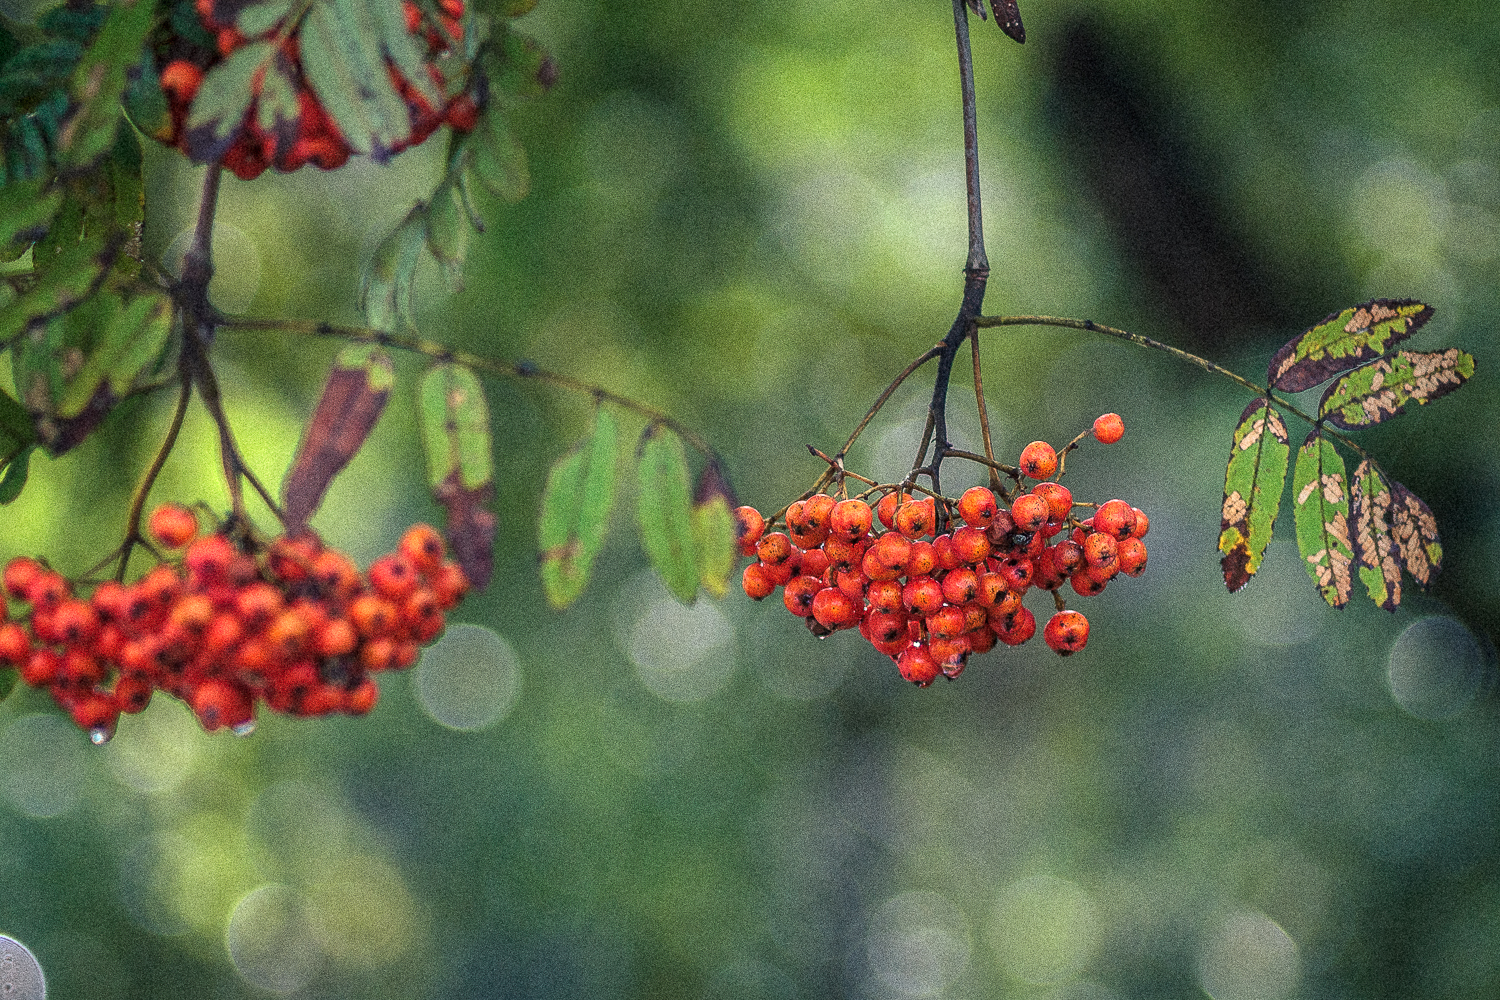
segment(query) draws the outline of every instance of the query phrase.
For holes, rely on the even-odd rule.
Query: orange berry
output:
[[[177,504],[163,504],[154,509],[148,520],[148,532],[167,549],[179,549],[189,544],[197,536],[199,524],[196,517],[191,510]]]
[[[1055,522],[1060,525],[1069,516],[1072,506],[1072,495],[1068,488],[1056,482],[1043,482],[1035,485],[1030,492],[1045,499],[1048,507],[1048,524]]]
[[[1135,526],[1134,508],[1122,500],[1114,499],[1101,504],[1094,516],[1094,526],[1096,531],[1113,536],[1118,541],[1132,536]]]
[[[1021,645],[1034,636],[1036,629],[1035,617],[1029,609],[1020,606],[1012,615],[1001,616],[998,621],[992,616],[991,627],[1000,641],[1011,646]]]
[[[1017,498],[1013,504],[1010,513],[1017,531],[1029,534],[1039,531],[1047,522],[1050,515],[1048,500],[1034,494],[1026,494]]]
[[[221,727],[236,729],[247,725],[253,721],[253,699],[248,689],[239,684],[217,679],[207,679],[197,686],[191,697],[191,705],[205,730],[213,731]]]
[[[789,612],[799,617],[807,618],[812,616],[812,603],[818,592],[824,588],[823,581],[816,576],[800,575],[788,582],[783,591],[783,601]]]
[[[904,537],[914,540],[933,533],[935,526],[935,505],[932,498],[924,498],[920,500],[910,500],[898,507],[895,516],[895,528]]]
[[[932,658],[927,647],[914,645],[898,656],[897,667],[903,679],[922,687],[929,686],[942,670]]]
[[[756,545],[764,534],[766,523],[763,515],[752,506],[739,506],[734,512],[739,550],[741,555],[754,556]]]
[[[1107,413],[1100,416],[1094,421],[1092,431],[1094,437],[1102,444],[1112,444],[1117,442],[1122,438],[1124,431],[1123,421],[1119,415],[1114,413]]]
[[[1023,449],[1018,463],[1021,473],[1031,479],[1049,479],[1057,470],[1057,455],[1051,445],[1044,441],[1033,441]]]
[[[757,562],[746,565],[742,575],[742,587],[747,596],[756,601],[762,600],[774,592],[776,585],[762,564]]]
[[[398,551],[407,557],[420,572],[426,575],[431,575],[439,569],[446,554],[446,545],[440,533],[429,525],[423,523],[414,525],[407,529],[398,543]]]
[[[25,597],[33,581],[46,570],[40,563],[28,557],[16,557],[6,564],[3,575],[3,584],[6,592],[10,597],[20,599]]]
[[[1146,544],[1137,537],[1130,537],[1120,543],[1117,555],[1119,571],[1133,577],[1138,576],[1145,571],[1148,556]]]
[[[380,595],[395,601],[404,600],[416,590],[418,583],[416,567],[405,556],[398,553],[392,553],[380,557],[371,564],[368,573],[371,586]]]
[[[321,624],[313,636],[312,648],[319,656],[328,658],[346,655],[356,648],[359,638],[354,626],[347,619],[335,618]]]
[[[965,491],[958,502],[958,512],[966,524],[982,529],[987,528],[993,520],[998,509],[995,497],[992,491],[985,487],[975,486]]]
[[[822,625],[831,629],[845,628],[857,624],[861,614],[860,606],[846,594],[837,588],[826,587],[815,594],[811,603],[811,611],[814,618]]]

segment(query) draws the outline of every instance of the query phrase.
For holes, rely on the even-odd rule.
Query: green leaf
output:
[[[1294,520],[1299,548],[1309,574],[1327,603],[1338,609],[1346,606],[1351,596],[1353,554],[1349,531],[1349,491],[1344,460],[1334,445],[1315,430],[1310,433],[1299,451],[1293,476]]]
[[[470,222],[455,183],[443,183],[437,188],[426,210],[426,242],[429,250],[442,266],[450,289],[456,292],[462,288],[462,267],[466,255]]]
[[[292,9],[293,0],[255,0],[242,8],[235,23],[241,33],[248,38],[257,38],[269,32],[283,22]]]
[[[560,609],[569,606],[585,588],[594,561],[603,546],[615,495],[617,431],[615,420],[609,411],[600,407],[596,412],[593,431],[553,464],[544,489],[538,531],[540,569],[544,590],[551,605]]]
[[[462,489],[476,490],[493,482],[492,446],[489,417],[482,386],[472,370],[454,363],[433,365],[423,377],[419,387],[419,418],[427,465],[429,486],[436,491],[454,475]]]
[[[1448,394],[1462,385],[1474,372],[1473,356],[1454,347],[1444,351],[1425,353],[1401,351],[1345,375],[1326,389],[1320,404],[1320,415],[1340,428],[1353,429],[1379,423],[1403,413],[1408,403],[1422,405]]]
[[[1420,588],[1427,589],[1440,569],[1443,553],[1435,518],[1427,504],[1400,483],[1392,481],[1391,528],[1394,543],[1398,547],[1404,567]]]
[[[113,258],[103,238],[93,237],[64,250],[50,259],[39,261],[37,281],[23,294],[0,309],[0,344],[8,343],[29,327],[39,324],[72,308],[88,296]]]
[[[57,188],[43,193],[43,181],[35,180],[20,182],[0,187],[0,247],[10,247],[21,252],[43,236],[62,203],[62,193]]]
[[[637,449],[639,491],[637,501],[638,522],[643,546],[652,564],[670,593],[683,603],[693,603],[698,588],[699,576],[691,513],[688,473],[682,444],[678,436],[653,423],[648,426]]]
[[[3,475],[0,479],[0,505],[7,505],[19,497],[27,480],[29,472],[29,460],[35,447],[25,447],[5,464]]]
[[[1253,401],[1244,411],[1234,432],[1231,454],[1226,471],[1219,550],[1224,553],[1221,563],[1227,587],[1232,592],[1240,590],[1259,569],[1265,548],[1270,541],[1284,486],[1290,451],[1286,427],[1279,413],[1264,398]]]
[[[529,190],[530,179],[525,152],[505,124],[503,116],[491,108],[480,119],[468,137],[469,171],[486,189],[496,196],[508,201],[519,201]]]
[[[300,46],[303,67],[310,85],[354,152],[369,154],[382,161],[388,151],[409,134],[410,120],[406,104],[389,79],[382,42],[385,21],[366,0],[330,0],[313,6],[301,27]]]
[[[0,457],[11,458],[18,455],[20,451],[34,444],[37,439],[31,414],[18,402],[8,394],[0,391]]]
[[[128,71],[141,63],[144,45],[155,21],[156,7],[154,0],[116,0],[96,37],[74,71],[71,90],[77,109],[68,119],[59,137],[60,160],[64,165],[76,168],[93,162],[113,147],[122,110],[121,100],[126,88]]]
[[[1268,380],[1272,388],[1290,392],[1300,392],[1387,353],[1430,319],[1433,308],[1415,300],[1376,299],[1329,316],[1321,323],[1279,349],[1268,366]]]
[[[1379,606],[1394,612],[1401,600],[1401,577],[1400,554],[1390,527],[1392,493],[1380,472],[1368,458],[1357,466],[1352,487],[1351,516],[1354,532],[1351,540],[1356,563],[1370,599]]]
[[[413,208],[402,222],[378,246],[362,278],[361,305],[369,325],[376,330],[392,331],[403,325],[413,325],[414,312],[413,291],[420,254],[428,237],[428,222],[425,207],[418,205]]]
[[[426,62],[426,45],[407,31],[402,5],[394,3],[366,3],[379,33],[379,43],[385,55],[412,87],[434,108],[441,107],[446,97],[437,89],[428,73]]]
[[[14,690],[17,684],[19,674],[15,668],[6,667],[0,670],[0,700],[7,698]]]
[[[87,406],[101,386],[107,385],[115,398],[123,397],[133,386],[138,376],[158,359],[170,336],[172,321],[172,300],[164,294],[141,295],[125,303],[110,292],[102,292],[98,297],[107,318],[94,346],[76,377],[68,380],[56,405],[57,415],[67,418],[76,416]]]
[[[218,160],[238,136],[253,98],[255,78],[265,72],[274,60],[276,48],[272,41],[251,42],[236,50],[225,60],[208,71],[193,100],[186,125],[185,143],[190,156],[198,162],[213,162]]]
[[[736,541],[736,521],[725,497],[721,494],[715,494],[694,505],[692,511],[692,525],[694,542],[698,558],[698,579],[704,590],[715,599],[721,599],[727,594],[737,552]]]

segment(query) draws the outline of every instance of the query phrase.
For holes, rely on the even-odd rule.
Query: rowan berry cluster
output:
[[[897,487],[873,487],[869,495],[888,489],[873,509],[863,497],[840,499],[821,493],[793,503],[785,512],[786,531],[769,532],[765,518],[750,506],[737,509],[741,553],[756,559],[745,568],[741,582],[747,595],[760,601],[781,588],[784,605],[819,637],[854,627],[880,652],[891,657],[904,679],[925,687],[938,676],[958,677],[973,654],[987,652],[998,643],[1017,646],[1036,635],[1037,619],[1021,600],[1032,589],[1052,592],[1056,610],[1042,630],[1045,644],[1063,656],[1078,652],[1088,643],[1089,623],[1082,613],[1064,608],[1061,591],[1065,584],[1079,597],[1098,596],[1118,574],[1137,576],[1146,569],[1149,520],[1144,512],[1117,498],[1097,505],[1092,515],[1079,520],[1073,509],[1095,505],[1075,503],[1068,488],[1051,479],[1058,470],[1057,452],[1045,442],[1033,442],[1021,453],[1019,476],[1043,480],[1001,505],[989,487],[970,488],[956,501],[916,496]],[[947,520],[961,520],[962,525],[939,533],[939,502]],[[1113,419],[1096,438],[1117,440],[1118,417]]]
[[[196,517],[188,508],[166,504],[152,512],[149,533],[181,559],[163,562],[133,584],[104,581],[82,598],[62,575],[25,556],[11,560],[3,570],[3,588],[28,611],[0,626],[0,663],[16,667],[27,684],[47,690],[97,744],[112,736],[120,714],[142,711],[158,688],[187,702],[207,731],[224,727],[242,735],[253,729],[257,703],[291,715],[366,714],[380,694],[372,673],[412,666],[422,645],[436,638],[469,585],[460,567],[445,558],[445,544],[435,529],[419,523],[406,531],[396,550],[375,560],[363,575],[343,552],[324,546],[312,533],[279,537],[262,547],[224,532],[199,536]]]
[[[271,166],[282,172],[296,171],[309,162],[326,171],[344,166],[353,150],[308,84],[301,60],[299,30],[283,33],[284,25],[278,21],[258,36],[246,36],[238,27],[215,18],[215,0],[195,0],[200,22],[215,37],[216,52],[202,52],[198,59],[176,58],[163,67],[160,80],[170,108],[171,130],[162,140],[193,155],[186,125],[191,105],[207,72],[245,44],[266,40],[277,40],[279,64],[294,83],[298,110],[295,121],[265,129],[257,112],[266,69],[261,68],[251,80],[254,95],[236,139],[219,161],[244,181],[255,178]],[[389,148],[373,151],[378,159],[420,144],[445,123],[462,132],[473,129],[479,112],[473,97],[466,93],[451,96],[441,107],[435,107],[387,57],[385,67],[396,90],[407,104],[411,132]],[[408,1],[401,3],[407,32],[427,43],[427,72],[440,94],[447,84],[441,70],[430,61],[461,40],[465,0],[438,0],[442,15],[435,25],[418,6]],[[235,11],[239,5],[223,5]]]

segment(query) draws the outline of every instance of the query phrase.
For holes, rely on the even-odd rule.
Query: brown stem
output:
[[[192,391],[192,381],[182,380],[177,402],[167,432],[150,465],[144,474],[133,496],[127,519],[125,534],[119,553],[119,562],[114,578],[122,583],[128,571],[128,562],[134,546],[143,539],[140,528],[145,505],[151,490],[174,447],[183,423]]]

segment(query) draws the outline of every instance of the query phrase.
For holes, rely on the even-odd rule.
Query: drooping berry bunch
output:
[[[195,0],[200,21],[215,40],[215,52],[199,51],[194,58],[175,58],[162,69],[161,85],[168,101],[172,128],[162,140],[194,156],[195,148],[187,129],[190,108],[208,71],[252,41],[276,40],[278,67],[294,84],[298,113],[268,129],[257,112],[265,74],[264,67],[251,78],[254,98],[247,109],[236,139],[218,160],[241,179],[254,179],[271,166],[288,173],[310,163],[326,171],[344,166],[353,150],[308,83],[301,56],[300,26],[288,32],[280,20],[256,36],[247,36],[235,24],[216,17],[218,6],[233,14],[239,5]],[[436,108],[387,56],[386,70],[394,87],[407,105],[411,130],[405,138],[371,153],[380,159],[420,144],[445,123],[460,131],[470,131],[477,121],[478,107],[470,93],[455,94]],[[462,40],[465,0],[439,0],[441,15],[436,24],[416,5],[406,0],[401,5],[407,33],[426,43],[426,71],[440,94],[445,91],[446,79],[433,60]]]
[[[781,588],[784,605],[818,636],[854,627],[880,652],[891,657],[904,679],[925,687],[938,676],[958,677],[972,654],[987,652],[997,644],[1020,645],[1037,633],[1037,619],[1021,600],[1029,590],[1051,591],[1056,610],[1042,630],[1045,643],[1062,656],[1084,649],[1090,628],[1084,614],[1064,607],[1064,584],[1080,597],[1097,596],[1118,575],[1138,576],[1146,568],[1149,521],[1144,512],[1117,498],[1096,505],[1076,503],[1069,489],[1051,478],[1059,472],[1058,454],[1049,444],[1037,441],[1022,450],[1016,478],[1042,480],[1001,506],[991,488],[971,487],[956,501],[914,495],[898,486],[875,486],[865,496],[885,491],[873,509],[863,496],[843,499],[820,493],[791,504],[785,512],[785,532],[765,530],[771,526],[753,507],[738,508],[741,553],[756,559],[745,568],[741,582],[747,595],[760,601]],[[1118,416],[1110,413],[1095,422],[1094,437],[1105,444],[1119,440],[1124,428]],[[964,522],[950,531],[938,532],[938,502],[948,518]],[[1076,507],[1095,508],[1091,517],[1075,517]]]
[[[207,731],[225,727],[243,735],[253,728],[257,702],[291,715],[366,714],[380,695],[372,673],[412,666],[421,647],[443,632],[446,612],[457,604],[469,586],[458,564],[445,559],[445,545],[439,533],[423,523],[409,528],[394,551],[375,560],[363,575],[345,554],[323,545],[315,535],[280,536],[263,547],[224,532],[199,536],[196,516],[188,508],[166,504],[152,512],[149,531],[165,548],[181,553],[180,560],[164,562],[130,585],[107,580],[83,598],[62,575],[25,556],[11,560],[2,572],[5,594],[25,606],[26,612],[0,626],[0,663],[17,667],[24,682],[47,690],[97,744],[112,736],[120,714],[142,711],[158,688],[187,702]]]

